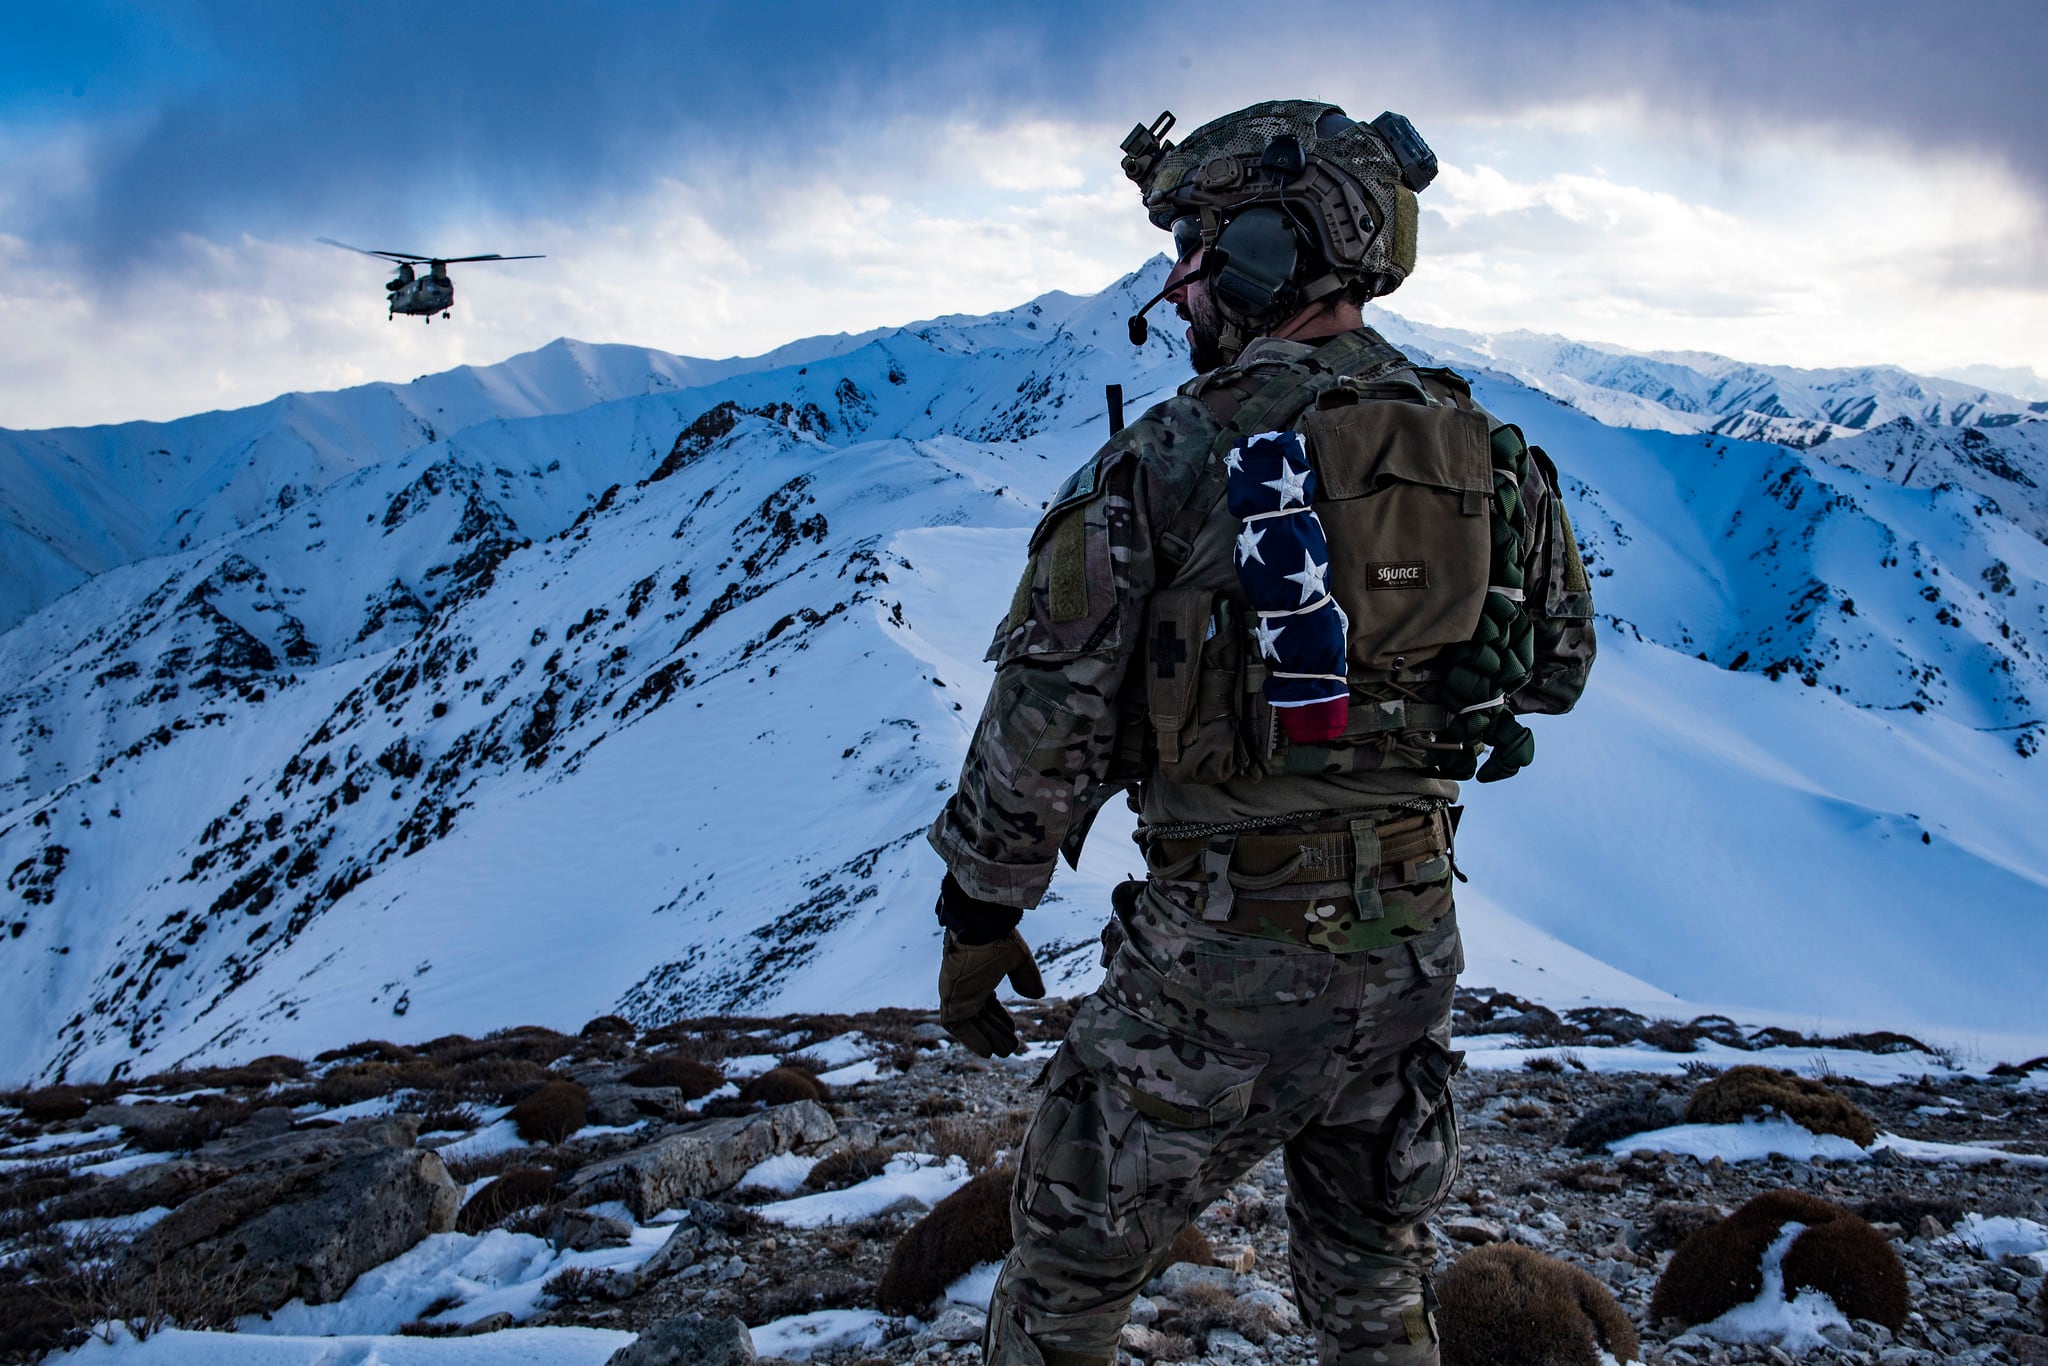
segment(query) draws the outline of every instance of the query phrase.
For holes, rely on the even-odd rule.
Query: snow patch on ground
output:
[[[904,1153],[894,1156],[881,1174],[845,1189],[814,1194],[758,1207],[755,1212],[769,1222],[807,1228],[854,1222],[909,1205],[930,1207],[966,1183],[970,1176],[966,1164],[958,1155],[942,1159],[927,1154]]]
[[[750,1169],[738,1182],[738,1190],[759,1189],[789,1195],[802,1188],[806,1179],[821,1159],[792,1153],[781,1153],[763,1160]]]
[[[809,1360],[813,1354],[836,1349],[877,1347],[884,1341],[886,1317],[873,1311],[838,1309],[818,1311],[772,1321],[750,1330],[756,1354],[765,1357],[782,1357],[794,1360]]]
[[[977,1265],[948,1286],[942,1295],[945,1300],[985,1311],[989,1306],[1002,1263],[997,1261]]]
[[[602,1366],[616,1351],[634,1341],[634,1334],[610,1330],[562,1327],[515,1329],[470,1338],[342,1337],[257,1336],[164,1329],[139,1342],[124,1327],[111,1328],[112,1342],[96,1339],[51,1361],[122,1366]]]
[[[2048,1166],[2048,1157],[2010,1153],[1990,1147],[1910,1139],[1887,1133],[1880,1135],[1868,1150],[1841,1136],[1814,1134],[1789,1119],[1774,1118],[1730,1124],[1683,1124],[1614,1140],[1606,1146],[1616,1156],[1634,1152],[1662,1152],[1692,1157],[1705,1162],[1717,1157],[1732,1163],[1764,1160],[1778,1154],[1800,1162],[1819,1159],[1862,1161],[1883,1149],[1913,1161],[1975,1164],[1997,1160],[2025,1166]]]

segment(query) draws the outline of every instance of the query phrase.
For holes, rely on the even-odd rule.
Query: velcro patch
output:
[[[1371,562],[1366,565],[1366,588],[1371,589],[1418,589],[1429,587],[1428,561],[1409,562]]]

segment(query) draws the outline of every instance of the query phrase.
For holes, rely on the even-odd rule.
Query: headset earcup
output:
[[[1274,206],[1258,206],[1239,213],[1225,225],[1214,248],[1224,259],[1213,285],[1225,302],[1246,314],[1257,317],[1281,302],[1300,263],[1300,248],[1284,211]]]

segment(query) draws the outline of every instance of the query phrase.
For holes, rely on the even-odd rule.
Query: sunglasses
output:
[[[1171,226],[1177,261],[1185,261],[1203,248],[1202,221],[1199,216],[1190,215],[1175,219]]]

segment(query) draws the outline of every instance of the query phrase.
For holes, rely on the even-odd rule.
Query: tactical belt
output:
[[[1227,846],[1223,871],[1234,893],[1256,894],[1286,887],[1285,899],[1352,895],[1362,884],[1374,891],[1434,882],[1449,874],[1452,822],[1445,810],[1405,814],[1377,823],[1368,819],[1316,825],[1285,833],[1247,833],[1202,840],[1155,839],[1144,842],[1149,871],[1156,877],[1175,880],[1215,872],[1216,856]],[[1217,900],[1213,877],[1209,898]]]

